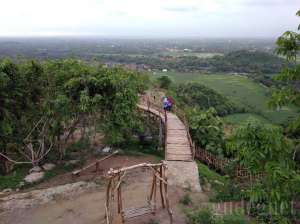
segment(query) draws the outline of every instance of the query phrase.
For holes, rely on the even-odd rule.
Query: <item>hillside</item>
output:
[[[294,106],[288,106],[284,107],[279,110],[273,110],[268,107],[268,102],[270,98],[270,88],[264,86],[251,80],[251,79],[245,76],[240,75],[220,74],[210,74],[210,75],[198,73],[165,72],[163,73],[156,73],[153,77],[158,77],[162,75],[168,75],[176,83],[196,82],[201,84],[212,89],[219,94],[228,99],[240,108],[244,108],[248,113],[251,113],[263,119],[275,124],[286,124],[290,120],[296,117],[298,109]],[[243,118],[247,118],[244,115]]]

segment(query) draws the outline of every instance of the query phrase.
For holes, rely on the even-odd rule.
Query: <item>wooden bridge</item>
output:
[[[138,108],[159,117],[164,124],[165,134],[165,160],[168,166],[170,176],[169,181],[171,185],[177,185],[183,187],[189,187],[193,190],[197,191],[201,191],[199,180],[198,166],[194,160],[195,152],[195,148],[190,136],[189,131],[188,125],[184,118],[179,118],[178,116],[179,112],[173,113],[164,111],[161,105],[150,100],[148,96],[142,96],[139,105],[138,103]]]
[[[144,98],[138,105],[139,108],[143,110],[151,113],[161,118],[165,126],[165,160],[170,161],[193,161],[194,155],[194,147],[186,125],[180,120],[176,114],[169,112],[165,111],[158,105]]]

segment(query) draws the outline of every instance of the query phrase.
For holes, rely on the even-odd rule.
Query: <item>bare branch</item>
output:
[[[2,153],[0,153],[0,157],[1,156],[7,160],[15,164],[32,164],[32,162],[25,162],[27,161],[22,162],[16,161],[8,157]]]

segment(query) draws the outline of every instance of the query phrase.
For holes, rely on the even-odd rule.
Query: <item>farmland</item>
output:
[[[235,103],[244,106],[248,112],[253,115],[251,116],[263,120],[268,121],[274,124],[284,124],[290,119],[294,118],[297,113],[297,108],[294,106],[284,107],[279,110],[273,110],[268,107],[268,102],[270,95],[270,89],[251,80],[245,76],[226,74],[210,74],[188,73],[169,72],[165,73],[155,73],[154,76],[158,77],[162,75],[168,75],[175,82],[184,82],[191,81],[198,82],[211,88],[215,90],[221,94],[227,97]],[[230,115],[230,119],[236,122],[245,120],[249,116],[238,114],[236,119],[234,119],[234,115]]]

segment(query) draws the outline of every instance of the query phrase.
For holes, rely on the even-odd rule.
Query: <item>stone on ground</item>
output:
[[[70,160],[66,162],[67,167],[69,165],[75,165],[79,163],[81,161],[79,160]]]
[[[38,166],[35,166],[29,170],[29,173],[40,172],[43,170]]]
[[[24,181],[28,183],[34,183],[39,181],[43,178],[45,173],[43,172],[33,172],[35,173],[31,173],[24,178]]]
[[[53,169],[57,166],[55,164],[51,163],[47,163],[42,166],[44,170],[48,171]]]
[[[112,149],[111,148],[107,146],[108,147],[103,148],[102,151],[103,153],[107,153],[111,152]]]

